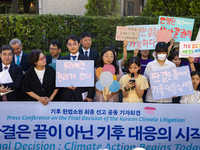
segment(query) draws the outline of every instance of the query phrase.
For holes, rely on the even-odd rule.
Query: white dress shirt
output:
[[[70,60],[74,60],[73,59],[71,56],[78,56],[74,59],[76,60],[78,60],[79,52],[74,55],[71,53],[70,52]]]
[[[19,60],[21,64],[21,61],[23,52],[22,50],[19,56]],[[15,59],[15,64],[17,64],[17,57],[18,56],[14,55]]]
[[[87,50],[85,50],[82,46],[83,52],[84,56],[85,55],[85,51],[89,52],[87,54],[88,58],[90,54],[90,48]]]

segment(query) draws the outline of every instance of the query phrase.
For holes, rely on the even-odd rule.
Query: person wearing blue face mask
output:
[[[164,42],[158,42],[155,49],[156,59],[153,61],[148,63],[146,68],[144,74],[148,81],[149,83],[150,81],[149,74],[152,72],[163,70],[172,69],[172,68],[176,68],[175,64],[167,59],[168,53],[168,47],[166,43]],[[172,103],[172,98],[169,98],[157,100],[153,100],[152,92],[150,87],[147,92],[146,98],[146,102],[166,103]]]

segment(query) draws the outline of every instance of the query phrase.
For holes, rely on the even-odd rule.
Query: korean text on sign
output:
[[[114,38],[118,41],[133,41],[137,42],[138,40],[139,33],[139,29],[137,28],[131,27],[117,26],[116,31],[116,38]]]
[[[56,65],[56,87],[71,87],[72,84],[75,87],[86,87],[90,86],[93,87],[94,85],[94,61],[92,60],[57,60]]]
[[[164,70],[156,72],[151,72],[150,75],[150,79],[151,87],[153,98],[154,100],[167,98],[171,98],[175,96],[180,96],[187,95],[195,93],[194,92],[192,84],[191,79],[189,68],[190,67],[187,66],[183,67],[179,67],[174,69]]]
[[[187,58],[191,56],[192,57],[200,57],[200,41],[186,41],[188,42],[183,41],[181,43],[180,41],[179,56],[181,58]]]
[[[139,28],[139,38],[137,42],[131,41],[130,40],[127,46],[127,50],[135,50],[133,49],[146,50],[155,49],[155,45],[157,44],[156,37],[157,33],[160,29],[160,25],[136,25],[132,26],[129,27],[135,27]]]
[[[161,30],[167,30],[171,31],[172,35],[173,36],[171,37],[175,39],[175,42],[186,41],[190,41],[192,36],[192,34],[194,23],[195,20],[193,19],[184,18],[174,17],[164,16],[160,16],[159,19],[158,25],[159,23],[161,27]]]

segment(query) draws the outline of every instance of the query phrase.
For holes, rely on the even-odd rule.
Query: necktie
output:
[[[75,60],[77,56],[70,56],[74,59],[72,60]]]
[[[88,51],[85,51],[85,56],[88,56],[87,53],[88,55]]]
[[[16,56],[17,58],[17,65],[20,65],[20,60],[19,59],[20,55]]]
[[[7,99],[6,95],[3,95],[2,98],[3,101],[7,101]],[[4,70],[7,70],[9,68],[6,66],[5,65]]]

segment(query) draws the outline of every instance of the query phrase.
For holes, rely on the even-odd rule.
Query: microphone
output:
[[[134,76],[134,73],[131,73],[131,78],[135,77]],[[135,79],[131,79],[131,82],[135,82]],[[134,86],[130,88],[132,89],[130,90],[134,90],[135,86]]]

